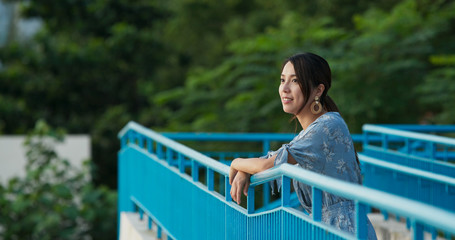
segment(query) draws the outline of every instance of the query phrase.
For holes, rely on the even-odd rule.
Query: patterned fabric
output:
[[[284,145],[276,151],[268,153],[266,157],[270,157],[276,154],[275,165],[287,163],[289,154],[295,159],[299,166],[305,169],[341,180],[353,183],[361,184],[361,180],[360,169],[356,160],[354,148],[352,139],[346,124],[338,112],[329,112],[324,114],[317,119],[304,130],[303,130],[289,143]],[[344,231],[355,233],[355,208],[352,201],[323,191],[322,200],[322,221]],[[300,202],[305,211],[311,214],[312,206],[312,195],[310,186],[294,180],[293,184]],[[368,222],[369,235],[369,239],[376,239],[376,234],[370,222]],[[278,182],[279,188],[282,184]]]

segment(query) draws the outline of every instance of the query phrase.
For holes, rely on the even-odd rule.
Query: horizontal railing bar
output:
[[[390,169],[401,172],[407,174],[434,181],[439,182],[453,186],[455,186],[455,178],[448,177],[443,175],[421,170],[414,168],[408,167],[398,164],[388,162],[367,156],[359,153],[358,156],[360,161],[369,163],[373,165]]]
[[[369,124],[366,124],[362,126],[363,131],[369,132],[373,132],[381,134],[388,134],[412,139],[425,141],[429,142],[433,142],[437,144],[442,144],[451,145],[455,146],[455,139],[441,136],[434,136],[434,135],[418,133],[400,130],[393,129],[391,128],[378,126]]]
[[[405,124],[376,124],[374,125],[379,126],[386,127],[396,129],[409,131],[422,132],[452,133],[455,132],[455,125],[425,125]]]
[[[405,216],[436,227],[443,230],[455,233],[455,226],[453,223],[455,220],[455,214],[443,210],[439,208],[428,205],[415,201],[352,183],[341,181],[337,179],[326,176],[285,163],[281,165],[265,171],[256,174],[251,177],[251,186],[272,180],[282,175],[284,175],[309,185],[314,186],[330,193],[353,200],[357,200],[366,204],[395,213],[401,216]]]
[[[388,149],[384,149],[381,147],[369,145],[363,147],[365,152],[365,150],[368,150],[375,151],[387,154],[405,158],[411,158],[421,162],[429,163],[430,164],[434,164],[446,167],[455,167],[455,165],[451,163],[444,162],[429,158],[421,157],[423,156],[409,155],[409,154],[394,150]]]
[[[189,158],[193,159],[201,164],[210,168],[217,172],[226,176],[229,174],[229,166],[226,165],[204,155],[188,147],[166,137],[162,136],[162,135],[140,125],[132,121],[131,120],[119,133],[117,137],[121,139],[129,130],[133,130],[139,132],[144,136],[151,138],[155,141],[160,143],[165,146],[170,148],[174,151],[179,152],[185,156]]]
[[[167,137],[171,138],[175,140],[187,140],[210,141],[261,141],[266,140],[271,141],[288,141],[293,139],[297,135],[292,133],[195,133],[183,132],[177,133],[165,132],[161,134]]]
[[[238,152],[230,151],[232,152],[225,151],[213,152],[203,151],[205,152],[200,152],[203,153],[205,155],[211,156],[212,155],[219,156],[223,155],[225,157],[232,157],[237,155],[241,156],[254,155],[260,155],[263,153],[261,152],[242,152],[236,151]]]
[[[164,132],[163,135],[174,140],[192,141],[190,140],[199,141],[238,141],[251,142],[258,141],[256,142],[269,141],[290,141],[297,135],[292,133],[202,133],[180,132],[181,133]],[[362,142],[364,137],[363,134],[351,134],[354,142]],[[369,139],[371,141],[380,140],[380,137],[371,136]]]

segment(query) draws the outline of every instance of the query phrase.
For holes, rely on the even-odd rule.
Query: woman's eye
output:
[[[280,82],[284,82],[285,80],[284,79],[280,79]]]
[[[297,79],[292,79],[292,82],[297,82]]]

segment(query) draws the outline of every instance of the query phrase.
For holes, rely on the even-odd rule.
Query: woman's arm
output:
[[[236,169],[234,170],[245,172],[250,174],[254,174],[260,172],[261,172],[272,167],[273,167],[275,158],[276,158],[276,155],[266,159],[258,158],[237,158],[233,160],[231,164],[231,168]]]
[[[237,158],[232,161],[231,165],[231,169],[248,173],[249,174],[254,174],[268,169],[274,166],[274,162],[276,158],[276,154],[271,157],[266,159],[258,158]],[[296,162],[294,158],[293,158],[291,154],[288,154],[288,163],[293,164],[297,163]]]
[[[244,195],[247,196],[247,192],[250,182],[249,183],[250,174],[254,174],[265,170],[273,167],[276,156],[275,155],[267,159],[257,158],[238,158],[233,160],[231,164],[229,176],[229,180],[232,187],[230,193],[233,200],[240,204],[241,197],[241,193],[243,190]],[[288,156],[288,163],[295,164],[296,162],[290,153]]]
[[[260,172],[269,168],[273,167],[274,161],[276,157],[276,155],[270,158],[266,159],[258,158],[237,158],[232,161],[230,166],[229,179],[229,183],[232,185],[237,173],[239,172],[243,172],[247,174],[254,174],[258,172]]]

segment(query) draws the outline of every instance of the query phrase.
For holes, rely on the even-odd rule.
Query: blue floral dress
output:
[[[284,144],[279,150],[269,153],[266,157],[270,157],[276,154],[275,165],[277,165],[288,162],[288,154],[292,155],[300,167],[331,177],[353,183],[361,184],[361,180],[360,169],[357,163],[352,139],[346,124],[338,112],[329,112],[322,115],[307,127],[307,129],[301,131],[289,144]],[[352,200],[345,199],[323,191],[322,202],[322,221],[344,231],[355,233],[355,206]],[[311,186],[302,183],[294,180],[293,184],[300,202],[305,211],[311,214],[312,208],[312,195]],[[376,239],[376,234],[370,222],[368,220],[368,239]]]

